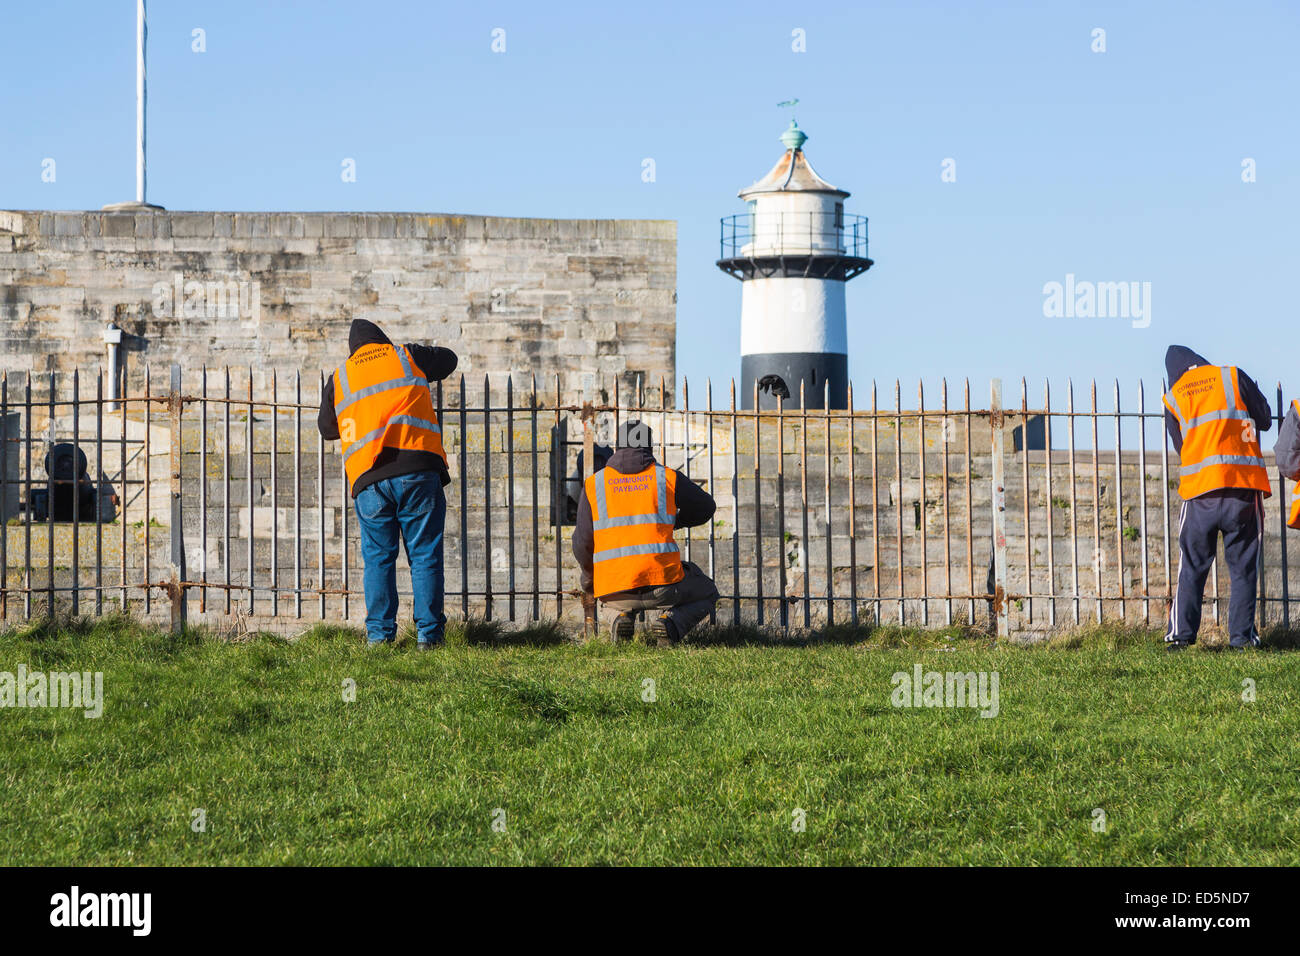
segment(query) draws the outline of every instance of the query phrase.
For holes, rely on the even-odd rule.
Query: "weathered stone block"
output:
[[[172,238],[193,237],[212,237],[214,229],[214,213],[175,213],[170,216],[171,226],[171,234]]]

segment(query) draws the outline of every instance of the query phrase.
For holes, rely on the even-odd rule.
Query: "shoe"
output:
[[[621,613],[616,616],[611,628],[612,639],[615,644],[627,642],[631,640],[634,634],[635,620],[633,614]]]
[[[1188,642],[1182,641],[1172,641],[1166,643],[1165,650],[1170,653],[1184,651],[1190,646]]]
[[[417,651],[421,652],[434,650],[443,646],[444,641],[429,642],[425,642],[417,642]]]
[[[655,619],[651,625],[650,631],[655,643],[660,647],[672,647],[679,639],[676,626],[670,615],[664,614]]]
[[[367,645],[368,649],[376,649],[387,645],[393,643],[393,639],[383,639],[379,640],[367,640]]]

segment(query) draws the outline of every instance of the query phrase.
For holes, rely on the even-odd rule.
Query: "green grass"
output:
[[[481,622],[455,627],[444,650],[418,655],[407,643],[370,651],[345,627],[317,627],[293,643],[261,635],[239,643],[196,632],[174,637],[122,620],[35,625],[0,636],[0,670],[103,670],[106,712],[94,721],[73,710],[0,709],[0,864],[1295,864],[1300,861],[1300,677],[1292,634],[1272,634],[1273,648],[1241,655],[1204,648],[1167,656],[1152,633],[1114,628],[1076,633],[1034,647],[1000,646],[974,630],[839,629],[783,642],[749,626],[699,632],[697,646],[662,651],[597,641],[578,647],[553,625],[515,633]],[[972,710],[894,708],[891,674],[924,669],[999,672],[1000,715],[983,720]],[[206,810],[206,833],[191,830],[192,810]],[[1094,808],[1106,812],[1106,833],[1092,830]],[[1255,680],[1257,700],[1241,700],[1246,678]],[[805,832],[792,829],[795,809],[806,811]],[[356,702],[344,701],[344,681],[356,681]],[[650,679],[657,699],[642,700]]]

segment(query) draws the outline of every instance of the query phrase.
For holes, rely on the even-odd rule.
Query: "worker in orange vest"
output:
[[[1195,643],[1200,622],[1204,589],[1221,533],[1231,584],[1228,627],[1231,645],[1239,650],[1260,644],[1255,624],[1257,576],[1263,529],[1263,498],[1272,494],[1258,435],[1270,427],[1273,410],[1254,381],[1243,371],[1233,366],[1216,366],[1186,347],[1170,346],[1165,357],[1170,391],[1163,397],[1167,431],[1181,459],[1180,495],[1184,500],[1180,514],[1179,537],[1180,567],[1165,640],[1167,650],[1179,651]]]
[[[1281,427],[1275,450],[1275,456],[1280,473],[1286,478],[1298,482],[1293,488],[1287,524],[1291,528],[1300,529],[1300,401],[1293,400]]]
[[[572,541],[573,552],[580,565],[583,595],[592,595],[616,614],[611,630],[615,643],[632,638],[636,613],[652,611],[651,633],[658,646],[671,646],[711,612],[719,596],[715,584],[695,563],[683,561],[673,535],[674,529],[705,524],[717,510],[713,497],[676,470],[666,468],[654,459],[652,429],[634,420],[619,427],[617,449],[603,468],[585,480]]]
[[[317,427],[325,440],[339,440],[360,529],[368,642],[374,647],[395,639],[397,606],[396,565],[399,544],[404,542],[412,579],[412,602],[419,651],[442,645],[445,626],[443,548],[446,502],[443,487],[451,481],[429,382],[443,379],[455,369],[458,357],[450,349],[417,345],[394,345],[378,326],[366,320],[354,320],[349,333],[349,359],[335,370],[323,389]]]

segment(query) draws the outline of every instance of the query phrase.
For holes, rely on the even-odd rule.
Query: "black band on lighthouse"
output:
[[[742,355],[742,409],[753,410],[754,383],[768,375],[778,375],[789,390],[789,398],[784,400],[784,408],[800,408],[800,382],[804,384],[805,406],[810,409],[823,409],[826,385],[829,381],[830,406],[833,410],[847,408],[847,355],[842,353],[774,352]],[[769,392],[759,392],[759,409],[776,409],[776,397]]]

